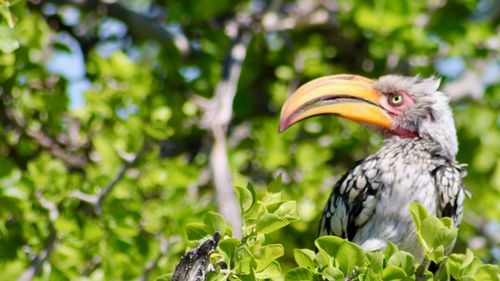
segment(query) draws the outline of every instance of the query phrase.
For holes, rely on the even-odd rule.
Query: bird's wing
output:
[[[376,195],[380,184],[372,180],[377,178],[378,172],[376,168],[377,164],[377,159],[373,157],[368,158],[360,161],[338,181],[323,211],[319,232],[320,235],[333,235],[352,240],[358,229],[365,224],[372,215],[375,210],[377,200]]]
[[[437,214],[440,217],[450,217],[456,228],[459,224],[462,216],[462,208],[464,197],[466,191],[463,184],[463,178],[466,173],[465,166],[454,164],[449,164],[438,167],[433,173],[438,193],[438,198],[439,206]]]

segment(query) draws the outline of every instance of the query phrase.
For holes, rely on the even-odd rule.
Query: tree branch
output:
[[[102,206],[103,202],[121,180],[122,180],[126,173],[139,159],[149,148],[149,142],[145,140],[145,143],[142,149],[128,159],[125,159],[125,163],[121,166],[119,168],[114,177],[104,186],[99,194],[95,195],[91,195],[78,191],[72,192],[71,196],[80,200],[88,203],[92,205],[97,215],[100,215],[102,212]]]
[[[47,239],[43,248],[39,253],[35,255],[31,262],[30,266],[20,275],[18,281],[28,281],[32,280],[38,274],[46,260],[50,257],[58,241],[57,232],[55,228],[54,223],[57,219],[59,215],[59,212],[55,204],[46,200],[42,197],[40,192],[37,192],[36,195],[40,204],[44,208],[48,211],[49,223],[49,234]]]
[[[72,5],[87,11],[92,11],[102,15],[107,15],[117,19],[125,23],[134,37],[142,39],[150,39],[156,41],[164,47],[175,53],[186,55],[190,52],[189,45],[186,38],[180,34],[174,34],[170,32],[165,28],[160,23],[149,17],[131,10],[116,1],[107,1],[105,2],[97,0],[57,0],[37,1],[33,0],[31,1],[34,5],[48,2],[60,5]]]
[[[420,281],[427,280],[427,276],[425,274],[431,263],[431,261],[426,257],[424,257],[424,259],[422,263],[417,269],[415,273],[416,281]]]
[[[213,144],[210,153],[209,164],[216,191],[216,200],[220,211],[232,227],[234,236],[241,237],[241,218],[240,207],[231,186],[231,172],[227,152],[227,143],[226,137],[227,129],[231,119],[233,102],[237,89],[238,82],[241,74],[242,64],[246,56],[246,52],[252,36],[251,30],[241,30],[234,40],[223,66],[223,76],[216,88],[214,96],[208,103],[208,108],[206,108],[201,122],[201,126],[209,130],[213,138]]]
[[[88,158],[85,156],[79,156],[69,152],[54,138],[53,138],[41,130],[36,130],[29,127],[24,117],[17,114],[5,104],[5,99],[10,99],[11,97],[4,94],[0,91],[0,120],[4,120],[17,131],[31,138],[39,145],[51,153],[55,157],[63,161],[69,169],[82,169],[88,162]]]
[[[196,248],[189,252],[185,254],[177,265],[174,272],[172,281],[192,281],[205,280],[206,273],[209,262],[210,256],[217,246],[220,240],[220,235],[217,231],[213,236],[213,237],[203,241]]]

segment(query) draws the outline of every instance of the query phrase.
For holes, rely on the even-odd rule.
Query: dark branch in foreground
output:
[[[173,276],[173,281],[196,281],[205,280],[205,278],[210,256],[217,246],[220,240],[220,235],[217,231],[212,237],[200,243],[198,247],[185,254],[181,259],[179,263],[176,267]]]

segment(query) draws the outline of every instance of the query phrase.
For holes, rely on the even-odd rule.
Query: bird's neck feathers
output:
[[[451,110],[449,110],[444,112],[434,115],[434,120],[424,120],[421,125],[419,129],[419,136],[425,138],[429,138],[433,140],[440,146],[443,156],[454,162],[455,158],[458,151],[458,143],[457,139],[455,126]]]
[[[441,147],[442,151],[447,158],[452,161],[455,161],[455,157],[458,151],[458,144],[454,120],[452,111],[449,105],[449,98],[444,94],[438,91],[438,95],[434,95],[435,101],[431,108],[431,116],[430,120],[421,120],[422,123],[419,129],[419,135],[422,137],[427,137],[433,139]]]

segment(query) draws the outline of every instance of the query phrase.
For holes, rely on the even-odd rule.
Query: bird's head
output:
[[[458,148],[455,127],[451,110],[448,104],[448,99],[443,93],[438,91],[440,81],[433,78],[423,79],[419,77],[407,77],[392,75],[382,76],[377,81],[354,75],[334,75],[319,78],[311,81],[302,86],[290,96],[283,106],[281,113],[279,131],[282,132],[294,124],[307,118],[319,115],[330,114],[335,115],[362,123],[384,135],[405,138],[431,138],[441,146],[443,155],[454,161]]]

